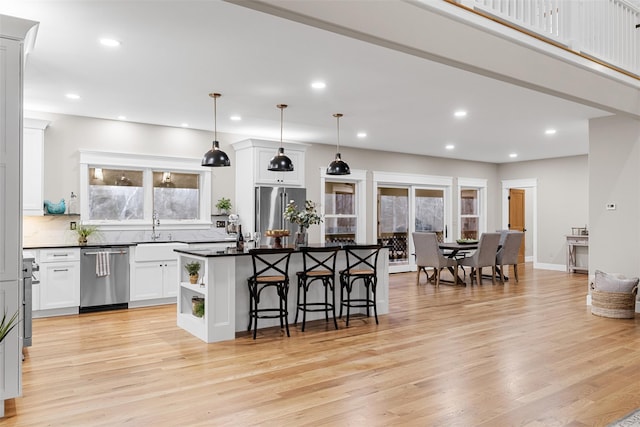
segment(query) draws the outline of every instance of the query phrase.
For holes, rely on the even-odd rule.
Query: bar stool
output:
[[[288,269],[292,248],[283,248],[281,249],[254,249],[248,250],[252,257],[253,275],[248,280],[248,284],[250,300],[249,309],[249,322],[247,331],[251,331],[253,322],[253,339],[256,340],[258,318],[279,318],[281,328],[285,328],[288,337],[290,336],[288,322],[288,313],[287,308],[289,284]],[[278,307],[267,307],[259,308],[260,301],[263,291],[270,288],[275,288],[279,304]]]
[[[297,309],[294,323],[298,323],[298,314],[302,310],[302,333],[305,329],[306,319],[306,312],[325,312],[325,318],[328,323],[329,319],[329,312],[332,312],[335,329],[338,329],[335,310],[335,267],[337,254],[340,249],[337,245],[333,247],[302,247],[300,250],[303,256],[303,271],[297,272],[298,282]],[[307,302],[307,294],[310,287],[314,282],[318,282],[322,284],[324,288],[324,302]],[[332,294],[329,300],[329,290]]]
[[[347,268],[340,271],[340,279],[341,287],[340,298],[341,302],[340,307],[340,318],[342,318],[342,313],[343,307],[346,307],[346,326],[349,325],[350,308],[366,308],[367,317],[370,317],[370,308],[373,307],[376,323],[378,324],[377,308],[376,303],[377,271],[377,261],[382,245],[354,245],[344,247],[346,256]],[[351,293],[359,280],[364,285],[365,295],[361,298],[351,298]]]

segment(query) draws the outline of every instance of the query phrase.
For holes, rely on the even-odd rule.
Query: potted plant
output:
[[[199,317],[200,318],[204,316],[205,308],[205,299],[202,297],[192,297],[192,313],[195,317]]]
[[[219,213],[224,214],[229,214],[230,210],[231,210],[232,206],[230,199],[222,197],[222,198],[218,200],[217,204],[215,205],[219,212]]]
[[[18,323],[19,321],[18,316],[19,312],[17,310],[13,315],[13,316],[8,319],[7,318],[6,308],[2,318],[0,322],[0,344],[5,338]]]
[[[322,222],[322,217],[317,212],[315,203],[310,200],[306,200],[304,210],[299,210],[294,201],[290,201],[284,212],[285,219],[292,223],[297,224],[299,228],[294,241],[296,247],[302,246],[306,246],[308,242],[307,230],[310,225],[319,224]]]
[[[195,284],[198,282],[199,276],[199,271],[201,266],[199,262],[195,261],[194,262],[190,262],[186,264],[185,263],[185,268],[189,275],[190,281],[191,284]]]
[[[98,227],[94,226],[79,224],[75,230],[78,237],[78,243],[81,245],[87,245],[88,237],[98,231]]]

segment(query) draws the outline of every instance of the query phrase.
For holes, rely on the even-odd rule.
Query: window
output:
[[[323,223],[321,223],[321,238],[327,243],[339,243],[344,244],[364,242],[365,236],[364,215],[359,213],[364,212],[364,205],[365,201],[364,187],[366,172],[352,170],[350,175],[338,177],[326,176],[326,169],[321,169],[321,184],[323,201],[320,210],[323,215]]]
[[[81,188],[80,195],[82,220],[99,225],[138,226],[149,225],[155,212],[164,223],[180,226],[209,225],[211,221],[211,171],[201,167],[199,159],[173,158],[115,153],[81,152],[80,168],[81,172]]]
[[[486,180],[459,178],[458,182],[459,188],[459,237],[465,239],[479,239],[480,235],[486,230],[486,208],[484,200],[484,194],[486,194]]]

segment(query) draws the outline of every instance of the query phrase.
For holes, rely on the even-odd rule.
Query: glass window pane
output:
[[[153,172],[153,210],[158,213],[160,219],[172,219],[176,220],[199,219],[199,174],[180,173],[163,171],[165,172]]]
[[[325,227],[325,242],[330,243],[338,242],[341,243],[355,243],[357,227],[357,217],[343,218],[325,217],[324,221]]]
[[[354,183],[325,182],[325,215],[355,215],[355,205],[356,187]]]
[[[431,231],[439,233],[444,233],[444,190],[439,190],[417,189],[415,193],[416,194],[415,201],[416,207],[415,218],[415,231]]]
[[[461,215],[478,215],[478,189],[464,189],[460,191],[461,197]]]
[[[478,231],[478,217],[466,217],[461,219],[461,237],[464,239],[478,239],[479,234]]]
[[[89,168],[89,220],[135,220],[144,218],[144,193],[142,185],[143,181],[143,171],[105,169],[101,168]]]

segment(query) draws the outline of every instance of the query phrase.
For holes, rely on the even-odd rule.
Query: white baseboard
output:
[[[535,263],[534,261],[534,269],[552,270],[555,271],[566,271],[566,265],[564,264],[560,264],[540,263]]]

